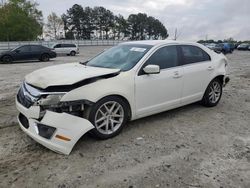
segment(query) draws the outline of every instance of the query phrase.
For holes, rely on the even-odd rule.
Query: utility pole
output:
[[[177,40],[177,31],[178,33],[177,29],[178,28],[175,29],[174,40]]]
[[[181,34],[179,31],[179,34],[177,28],[175,28],[174,39],[175,40],[177,40]]]

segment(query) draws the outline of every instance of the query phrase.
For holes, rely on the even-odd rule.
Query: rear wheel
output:
[[[42,60],[40,61],[46,62],[50,60],[50,58],[48,54],[43,54],[40,59]]]
[[[217,79],[212,80],[208,86],[203,97],[202,101],[201,101],[204,106],[211,107],[216,106],[219,102],[221,98],[222,94],[222,84],[220,80],[216,78]]]
[[[13,60],[11,56],[5,56],[2,58],[2,62],[5,63],[11,63]]]
[[[89,119],[95,127],[91,132],[94,136],[100,139],[107,139],[115,136],[120,133],[123,127],[127,121],[128,119],[129,108],[126,102],[122,99],[118,97],[114,96],[110,96],[104,98],[99,101],[92,107],[91,108],[89,116]]]
[[[75,56],[76,54],[76,52],[75,51],[71,51],[70,54],[71,56]]]

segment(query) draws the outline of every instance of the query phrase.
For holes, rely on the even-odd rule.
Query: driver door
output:
[[[178,50],[176,46],[165,46],[156,50],[149,58],[144,64],[139,71],[135,78],[135,93],[136,113],[138,117],[141,117],[164,111],[173,108],[180,106],[180,100],[182,95],[183,81],[183,67],[179,66]],[[160,73],[156,74],[146,74],[142,69],[148,65],[158,65],[160,68]]]
[[[27,60],[31,59],[31,49],[29,45],[25,45],[21,47],[16,50],[15,49],[15,53],[16,53],[14,57],[15,57],[15,60]]]

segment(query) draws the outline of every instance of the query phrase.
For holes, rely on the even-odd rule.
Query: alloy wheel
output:
[[[113,101],[109,101],[100,106],[95,115],[95,126],[96,128],[100,133],[108,135],[113,133],[118,130],[121,126],[124,120],[124,110],[122,106],[117,102]]]
[[[221,87],[220,83],[216,82],[213,82],[209,89],[209,99],[211,103],[215,103],[220,99],[221,91]]]

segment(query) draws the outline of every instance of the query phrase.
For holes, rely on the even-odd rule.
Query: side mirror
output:
[[[160,72],[160,67],[157,65],[147,65],[144,69],[143,67],[143,71],[147,74],[159,74]]]
[[[18,49],[14,51],[17,53],[19,53],[21,51]]]

